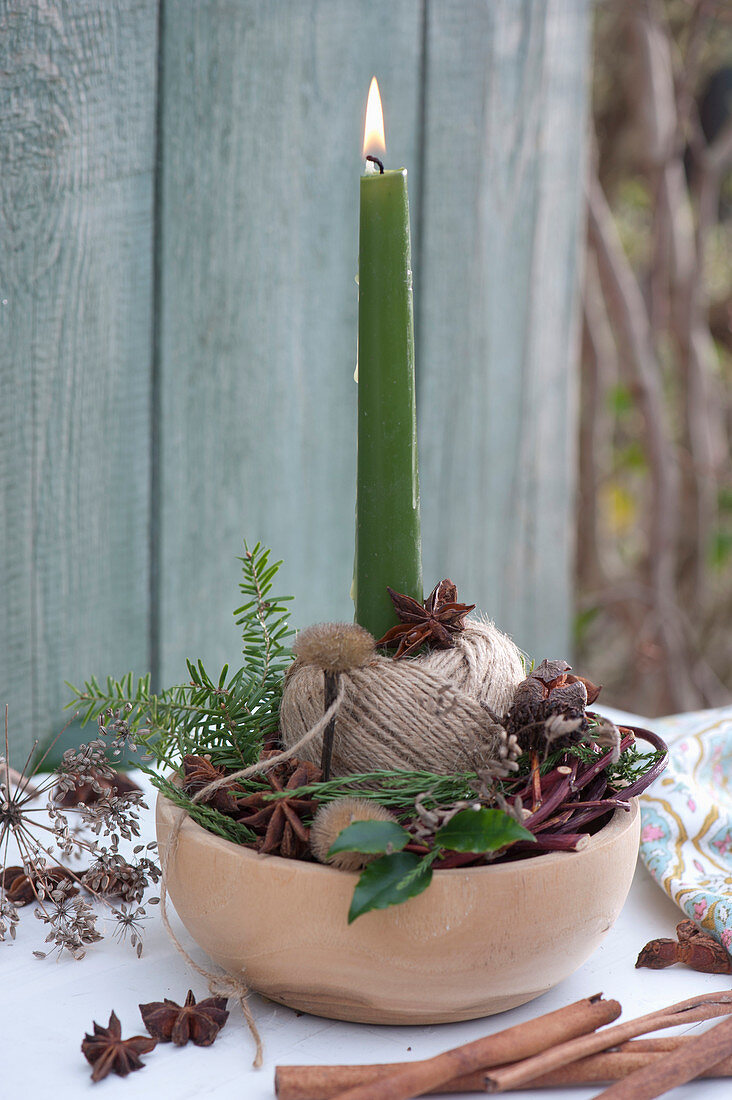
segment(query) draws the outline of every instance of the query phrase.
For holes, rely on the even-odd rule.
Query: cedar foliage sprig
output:
[[[296,788],[294,792],[298,798],[310,797],[322,804],[347,798],[354,798],[376,802],[389,809],[398,817],[414,815],[414,802],[419,796],[425,808],[433,808],[476,797],[477,773],[471,772],[442,775],[425,771],[393,770],[381,770],[368,773],[356,774],[313,783]],[[264,784],[256,775],[240,783],[245,790],[263,789]],[[263,795],[265,801],[273,801],[286,796],[292,797],[292,791],[285,792],[269,792]]]
[[[271,596],[272,585],[282,562],[269,562],[270,552],[257,543],[251,551],[245,542],[240,588],[247,601],[233,613],[242,629],[244,665],[231,674],[226,664],[216,679],[209,675],[202,662],[187,661],[189,682],[156,693],[151,690],[150,674],[137,678],[130,672],[120,680],[108,677],[104,686],[93,676],[80,688],[67,684],[74,696],[68,705],[82,711],[82,726],[111,707],[128,707],[127,721],[136,738],[161,765],[177,768],[185,754],[210,754],[215,765],[236,771],[257,760],[264,742],[276,733],[284,672],[293,657],[287,643],[293,632],[288,625],[287,606],[292,597]]]
[[[313,798],[323,804],[336,800],[352,798],[374,801],[390,809],[398,817],[413,816],[415,800],[420,797],[425,808],[430,809],[480,797],[479,775],[473,771],[443,775],[417,770],[383,770],[369,773],[356,774],[308,784],[286,792],[267,791],[263,796],[265,801],[275,801],[281,797]],[[660,749],[646,754],[633,745],[624,750],[617,764],[608,764],[604,770],[610,786],[619,789],[639,780],[664,755]],[[597,750],[590,745],[580,743],[555,750],[540,767],[543,776],[571,756],[576,756],[583,764],[592,764],[598,759]],[[519,757],[519,772],[505,780],[494,779],[495,791],[506,794],[522,784],[530,774],[529,756]],[[249,791],[264,790],[268,785],[257,775],[241,781],[242,790]]]
[[[609,786],[619,790],[639,780],[665,755],[661,749],[643,753],[633,744],[623,751],[618,761],[614,764],[610,764],[604,769]],[[547,774],[563,761],[566,755],[577,757],[580,763],[589,764],[597,760],[597,750],[588,742],[578,742],[571,745],[559,748],[549,753],[541,763],[540,770],[542,775]],[[529,773],[529,754],[525,753],[518,758],[519,776]]]

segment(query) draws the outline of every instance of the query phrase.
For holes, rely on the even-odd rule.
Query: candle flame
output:
[[[386,151],[382,105],[377,81],[375,75],[371,81],[368,96],[364,135],[363,156],[371,155],[383,158]]]

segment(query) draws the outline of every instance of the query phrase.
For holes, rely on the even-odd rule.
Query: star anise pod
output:
[[[465,617],[476,606],[457,603],[457,588],[450,579],[446,578],[437,585],[423,604],[407,595],[397,593],[389,587],[387,589],[401,623],[389,630],[376,644],[387,647],[397,645],[395,659],[413,654],[427,642],[438,647],[447,648],[454,643],[455,635],[463,630]]]
[[[134,1036],[123,1041],[121,1037],[121,1026],[116,1014],[112,1010],[108,1027],[104,1028],[94,1022],[94,1035],[86,1034],[82,1042],[81,1049],[88,1062],[93,1065],[92,1080],[97,1083],[113,1071],[120,1076],[126,1076],[131,1072],[145,1067],[139,1056],[152,1051],[158,1040],[145,1036]]]
[[[74,788],[65,791],[57,800],[59,805],[69,808],[76,806],[80,803],[89,806],[94,804],[107,792],[115,788],[118,794],[126,793],[130,791],[141,791],[141,787],[125,774],[116,770],[110,777],[95,769],[91,769],[94,775],[94,784],[90,781],[82,783]]]
[[[588,728],[585,708],[598,698],[600,689],[586,679],[571,673],[571,666],[564,660],[549,661],[545,659],[517,686],[512,704],[504,722],[508,735],[515,734],[523,750],[534,750],[544,746],[548,739],[546,722],[554,716],[561,715],[567,720],[568,733],[560,740],[568,743],[579,740]],[[556,748],[561,742],[554,738],[551,743]]]
[[[144,1024],[152,1036],[161,1042],[172,1042],[176,1045],[183,1046],[190,1040],[197,1046],[211,1046],[228,1018],[227,999],[222,997],[211,997],[197,1003],[193,992],[189,989],[183,1007],[166,998],[162,1001],[139,1005]]]
[[[183,758],[183,787],[186,793],[193,795],[202,790],[211,783],[225,776],[225,769],[215,767],[207,757],[189,754]],[[237,802],[230,785],[225,785],[215,790],[205,800],[206,804],[225,814],[232,815],[237,812]]]
[[[309,826],[304,824],[303,818],[312,819],[317,808],[317,802],[309,796],[268,799],[264,796],[276,792],[292,790],[321,780],[321,769],[309,762],[293,758],[263,774],[269,787],[238,800],[239,813],[237,820],[263,837],[257,849],[266,854],[278,854],[288,858],[299,858],[309,851]],[[272,754],[264,752],[263,759]]]
[[[73,884],[73,877],[65,868],[61,867],[48,868],[31,878],[24,867],[16,866],[10,866],[0,873],[0,888],[8,900],[17,907],[22,907],[37,900],[39,888],[42,885],[45,893],[62,882],[66,882],[68,886],[66,892],[67,896],[77,895],[79,891]]]

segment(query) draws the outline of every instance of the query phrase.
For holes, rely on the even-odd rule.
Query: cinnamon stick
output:
[[[614,1047],[631,1038],[668,1027],[705,1020],[732,1013],[732,991],[722,991],[689,999],[593,1034],[588,1034],[563,1042],[513,1065],[490,1070],[487,1076],[488,1091],[497,1092],[517,1088],[539,1076],[562,1067],[583,1057]]]
[[[634,1051],[625,1045],[617,1051],[607,1051],[592,1055],[534,1079],[520,1088],[529,1089],[572,1086],[623,1080],[647,1067],[659,1066],[667,1059],[663,1051]],[[711,1078],[721,1078],[732,1077],[732,1057],[725,1058],[697,1073],[696,1077]],[[488,1091],[484,1072],[481,1076],[483,1082],[482,1091]],[[681,1048],[678,1053],[685,1057],[685,1048]],[[684,1038],[683,1042],[690,1043],[695,1040]]]
[[[528,1089],[575,1086],[620,1080],[647,1066],[658,1063],[665,1053],[685,1048],[695,1039],[687,1037],[668,1037],[659,1039],[635,1040],[623,1044],[616,1050],[591,1055],[526,1083],[522,1088]],[[413,1063],[394,1063],[390,1064],[342,1066],[281,1066],[276,1068],[275,1085],[279,1100],[332,1100],[345,1090],[375,1080]],[[429,1091],[430,1093],[451,1094],[487,1092],[486,1073],[485,1068],[453,1079]],[[705,1078],[732,1077],[732,1055],[696,1075]]]
[[[622,1081],[617,1082],[601,1093],[598,1100],[652,1100],[673,1088],[694,1079],[698,1074],[713,1066],[732,1052],[732,1018],[728,1018],[689,1042],[685,1047],[663,1056],[657,1061],[638,1070]]]
[[[617,1049],[622,1052],[631,1049],[638,1052],[666,1052],[675,1050],[689,1042],[692,1037],[688,1036],[659,1036],[661,1037],[642,1039],[633,1039],[620,1045]]]
[[[335,1094],[341,1100],[407,1100],[440,1086],[456,1077],[471,1073],[476,1070],[522,1059],[572,1038],[584,1035],[616,1019],[622,1010],[618,1002],[605,999],[599,994],[532,1020],[450,1050],[429,1059],[390,1067],[383,1075]],[[279,1068],[274,1083],[279,1091],[282,1074]]]

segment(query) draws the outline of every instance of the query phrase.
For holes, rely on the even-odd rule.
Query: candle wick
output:
[[[370,162],[378,166],[380,174],[384,174],[384,167],[383,163],[380,159],[375,156],[371,155],[367,155],[365,159]]]

